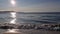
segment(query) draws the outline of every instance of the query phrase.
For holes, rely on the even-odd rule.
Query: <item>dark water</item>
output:
[[[60,14],[41,14],[35,13],[37,14],[31,13],[33,14],[27,13],[28,14],[24,13],[16,13],[15,16],[17,17],[13,18],[11,17],[11,13],[0,13],[0,23],[9,23],[14,19],[16,18],[15,22],[18,23],[52,23],[57,24],[55,23],[60,23]]]

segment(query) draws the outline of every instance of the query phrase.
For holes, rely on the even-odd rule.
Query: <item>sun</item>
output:
[[[17,4],[15,2],[15,0],[11,0],[11,4],[13,5]]]

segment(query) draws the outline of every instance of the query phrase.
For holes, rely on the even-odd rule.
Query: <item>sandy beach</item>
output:
[[[22,29],[17,30],[21,33],[19,34],[60,34],[60,32],[58,31],[52,31],[40,30],[35,30],[29,29],[31,30],[24,29],[26,30]],[[2,31],[1,34],[3,33]],[[6,31],[5,30],[5,32],[6,32]],[[8,31],[8,33],[9,33],[9,32]]]

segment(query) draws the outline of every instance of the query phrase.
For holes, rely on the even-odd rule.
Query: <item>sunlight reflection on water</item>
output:
[[[13,18],[10,22],[11,24],[15,24],[16,22],[16,12],[12,12],[10,13],[12,18]]]
[[[10,13],[12,18],[15,18],[16,16],[16,12],[12,12]]]

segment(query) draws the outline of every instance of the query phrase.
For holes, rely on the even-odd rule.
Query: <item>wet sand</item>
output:
[[[40,30],[31,30],[33,29],[29,30],[25,29],[26,30],[22,29],[19,29],[20,34],[60,34],[60,31],[52,31]],[[2,31],[1,33],[3,33]],[[6,31],[5,30],[5,32],[6,32]]]
[[[40,30],[21,30],[19,31],[25,34],[60,34],[60,32],[58,31],[52,31]]]

